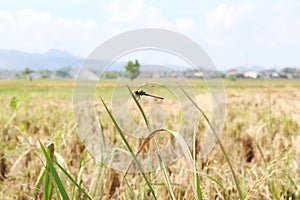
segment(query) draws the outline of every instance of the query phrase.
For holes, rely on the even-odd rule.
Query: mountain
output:
[[[53,69],[57,69],[64,66],[76,67],[81,65],[84,60],[84,58],[76,56],[64,51],[56,49],[52,49],[45,53],[30,53],[14,50],[6,50],[0,49],[0,69],[15,70],[21,70],[28,67],[34,70],[38,70],[47,69],[51,70]]]
[[[31,53],[14,50],[8,50],[0,49],[0,71],[6,71],[4,70],[13,71],[20,71],[27,67],[35,71],[48,70],[56,70],[62,67],[68,67],[75,68],[80,66],[84,63],[87,68],[94,71],[110,70],[113,71],[125,71],[124,67],[128,62],[119,60],[111,63],[103,60],[86,60],[83,57],[75,56],[68,52],[57,49],[52,49],[44,53]],[[184,71],[192,68],[189,66],[182,66],[170,64],[161,65],[149,64],[144,64],[142,60],[140,62],[142,66],[141,71]],[[108,63],[110,63],[107,69],[105,69]]]
[[[64,51],[56,49],[50,49],[49,51],[45,53],[46,55],[54,57],[73,57],[73,55],[71,53]]]

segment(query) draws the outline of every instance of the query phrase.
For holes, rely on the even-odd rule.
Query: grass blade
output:
[[[194,132],[193,139],[194,137],[193,144],[193,153],[194,167],[193,174],[194,172],[195,181],[195,185],[197,193],[198,199],[203,199],[202,194],[201,186],[200,185],[200,181],[198,175],[196,163],[196,138],[197,132],[195,129]]]
[[[150,124],[147,118],[145,113],[142,108],[142,107],[136,98],[129,86],[127,86],[128,89],[132,97],[135,102],[135,103],[138,107],[141,113],[148,128],[151,129],[152,129]],[[151,131],[153,130],[149,130]]]
[[[100,179],[101,181],[100,176],[101,178],[101,173],[103,170],[103,166],[102,164],[99,164],[98,163],[97,168],[94,173],[93,176],[89,189],[89,192],[91,196],[95,197],[96,193],[96,191],[98,188],[98,183]]]
[[[83,190],[81,186],[80,188],[80,186],[65,169],[57,162],[56,163],[57,165],[62,171],[71,181],[77,188],[80,192],[82,192],[89,200],[93,200],[92,199],[84,190],[84,188]]]
[[[39,189],[41,185],[46,172],[46,170],[44,166],[41,170],[36,182],[32,192],[31,197],[33,199],[37,199],[37,194],[38,196]]]
[[[39,143],[40,145],[42,150],[48,164],[49,170],[48,172],[47,170],[47,174],[52,175],[57,186],[61,195],[64,200],[69,200],[69,198],[65,189],[65,188],[60,179],[57,172],[52,163],[52,161],[49,154],[39,139]]]
[[[194,192],[195,191],[197,195],[196,194],[196,199],[198,200],[202,200],[202,193],[200,185],[200,181],[198,175],[195,162],[187,145],[187,144],[183,138],[179,133],[166,129],[166,131],[172,134],[177,140],[181,146],[182,150],[184,153],[185,157],[187,161],[190,166],[190,167],[193,171],[195,180]]]
[[[125,176],[123,176],[127,187],[129,188],[131,195],[131,199],[136,199],[134,192],[132,188],[129,184]]]
[[[202,194],[200,186],[200,181],[199,181],[196,169],[196,166],[189,149],[185,141],[182,136],[178,133],[171,130],[165,129],[158,129],[154,131],[147,136],[139,149],[136,156],[140,155],[139,154],[142,150],[151,140],[154,136],[160,132],[164,132],[163,131],[171,133],[177,140],[181,146],[182,150],[184,153],[184,155],[190,167],[194,173],[195,175],[195,182],[199,184],[194,186],[197,188],[194,188],[194,189],[197,194],[196,198],[198,199],[202,199]]]
[[[159,148],[158,143],[155,137],[154,136],[154,140],[155,146],[160,163],[164,176],[168,191],[169,191],[171,199],[174,200],[176,199],[173,191],[172,188],[169,178],[167,174],[166,168],[163,160],[159,152]],[[131,95],[139,109],[149,130],[149,131],[153,131],[153,129],[150,124],[148,118],[147,118],[145,113],[142,107],[131,90],[129,86],[127,86],[128,89]],[[143,149],[143,148],[139,148],[139,152]],[[144,147],[146,146],[144,144],[144,146],[142,145]],[[130,165],[129,166],[130,168]],[[126,177],[126,174],[125,175]]]
[[[148,186],[155,200],[156,199],[157,199],[153,188],[150,183],[146,176],[142,167],[131,147],[127,141],[123,132],[114,118],[112,114],[109,110],[103,99],[101,97],[101,100],[112,121],[126,146],[130,152],[139,169],[142,174],[142,175]]]
[[[230,197],[227,190],[226,189],[221,183],[222,182],[220,182],[214,178],[208,175],[205,176],[214,182],[222,189],[224,193],[227,197],[229,200],[230,198]]]
[[[212,125],[210,121],[204,112],[198,105],[187,93],[182,87],[182,86],[177,83],[177,84],[183,92],[189,99],[196,108],[198,109],[205,119],[209,126],[212,131],[217,139],[217,141],[222,151],[227,162],[229,166],[238,192],[239,198],[243,200],[244,198],[244,196],[240,186],[238,180],[237,176],[233,168],[233,166],[224,147],[224,146],[219,138]]]
[[[50,177],[50,173],[46,173],[45,176],[44,189],[43,198],[44,200],[51,199],[52,199],[53,185],[53,184]],[[53,143],[48,143],[47,145],[46,143],[47,151],[47,155],[49,155],[50,159],[49,161],[47,158],[46,163],[46,171],[50,172],[51,171],[50,166],[52,162],[53,158],[54,147]]]

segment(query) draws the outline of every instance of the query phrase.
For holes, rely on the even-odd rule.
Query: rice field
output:
[[[283,79],[257,80],[239,79],[235,81],[224,79],[226,99],[226,110],[224,127],[218,142],[212,151],[205,157],[200,157],[201,146],[205,132],[209,129],[209,125],[195,106],[193,111],[199,114],[197,134],[188,149],[196,168],[192,168],[185,155],[165,166],[164,170],[139,173],[127,173],[113,169],[103,163],[99,163],[87,150],[78,135],[73,114],[73,80],[26,80],[0,81],[0,182],[0,199],[162,199],[300,199],[300,81]],[[133,139],[128,132],[122,135],[110,115],[112,94],[117,80],[102,80],[101,87],[96,92],[95,110],[100,116],[99,120],[103,128],[103,134],[113,144],[127,151],[130,146],[132,153],[154,151],[167,145],[175,136],[163,131],[150,139],[152,144],[146,144],[144,139]],[[153,127],[149,134],[159,126],[170,130],[177,130],[180,122],[181,111],[172,95],[158,90],[157,94],[164,96],[165,100],[161,102],[142,97],[138,102],[148,117],[153,111],[153,105],[168,111],[164,114],[168,120]],[[210,96],[202,80],[193,79],[188,82],[197,95],[195,101],[208,117],[212,115],[210,108]],[[128,104],[130,118],[137,124],[147,126],[135,102],[132,98]],[[159,122],[159,115],[151,115],[150,122]],[[118,119],[118,114],[114,110],[112,117]],[[107,111],[100,98],[107,104]],[[141,83],[148,80],[137,80]]]

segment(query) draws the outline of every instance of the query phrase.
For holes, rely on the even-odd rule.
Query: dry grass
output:
[[[84,147],[78,139],[72,114],[72,81],[32,81],[0,81],[0,97],[1,103],[0,114],[0,199],[28,199],[42,167],[44,159],[39,148],[38,137],[43,141],[53,141],[56,147],[56,151],[65,161],[67,169],[76,180],[81,173],[81,186],[92,192],[95,199],[151,199],[151,194],[143,178],[138,174],[128,174],[125,181],[122,174],[98,163],[86,151]],[[228,152],[244,193],[247,199],[294,199],[300,198],[300,111],[300,82],[290,80],[264,81],[239,80],[235,82],[225,81],[227,104],[226,120],[223,132],[220,138]],[[217,145],[206,158],[197,158],[197,165],[204,199],[237,199],[238,195],[229,168],[219,147]],[[181,158],[167,168],[169,177],[175,197],[179,199],[185,199],[194,198],[192,174],[184,158]],[[150,180],[159,199],[169,199],[170,195],[164,183],[162,171],[156,171],[148,174]],[[110,121],[104,121],[104,130],[111,141],[122,143]],[[197,98],[200,106],[209,114],[209,97],[203,88],[194,89],[201,93]],[[199,124],[199,137],[196,144],[201,144],[201,142],[207,126],[204,121]],[[16,111],[10,108],[10,100],[15,95],[20,101],[20,106]],[[175,117],[178,112],[177,108],[172,109],[172,102],[166,102],[165,108],[172,110],[171,114]],[[71,195],[74,186],[66,180],[66,190]],[[158,145],[163,146],[171,139],[161,135],[163,142]],[[129,140],[137,150],[141,143]],[[109,80],[105,86],[109,89],[113,85],[113,81]],[[73,199],[80,199],[84,197],[78,193]],[[197,80],[192,80],[191,85],[197,87]],[[15,116],[9,124],[6,124],[14,114],[16,112]],[[145,99],[144,105],[151,105]],[[196,154],[201,150],[197,147]],[[91,191],[94,186],[97,190]],[[104,109],[99,107],[99,112]]]

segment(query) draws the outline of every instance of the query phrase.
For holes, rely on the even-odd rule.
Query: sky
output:
[[[172,30],[184,34],[199,44],[207,53],[219,69],[228,69],[243,66],[261,66],[266,68],[287,67],[300,67],[300,0],[267,0],[263,1],[255,0],[248,1],[242,0],[205,1],[195,0],[177,0],[169,1],[147,0],[55,0],[48,1],[30,0],[10,1],[2,1],[0,8],[0,49],[13,49],[22,51],[42,53],[54,48],[64,50],[78,56],[87,57],[91,52],[105,41],[114,36],[127,31],[140,28],[162,28]]]

